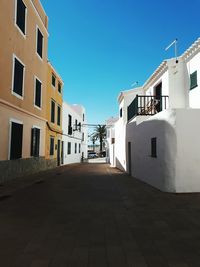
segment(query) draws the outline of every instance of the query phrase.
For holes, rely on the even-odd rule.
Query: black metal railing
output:
[[[168,107],[168,96],[155,96],[141,95],[137,95],[130,105],[129,105],[127,110],[128,116],[128,121],[136,116],[141,115],[154,115],[158,113],[163,110],[167,109]]]

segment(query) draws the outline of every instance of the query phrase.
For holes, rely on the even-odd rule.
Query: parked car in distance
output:
[[[91,158],[96,158],[97,157],[97,153],[95,152],[88,152],[88,156],[89,160]]]

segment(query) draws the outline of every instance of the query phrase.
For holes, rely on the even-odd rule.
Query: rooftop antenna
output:
[[[130,85],[132,86],[130,87],[133,87],[137,85],[138,85],[138,81],[136,81]]]
[[[174,45],[175,51],[176,64],[177,63],[178,63],[177,49],[177,45],[178,39],[177,38],[165,48],[165,51],[167,51],[170,47]]]

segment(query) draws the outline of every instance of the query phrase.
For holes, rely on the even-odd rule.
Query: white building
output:
[[[125,133],[122,124],[120,127],[122,135],[116,135],[116,142],[122,142],[120,139],[124,139],[121,150],[125,149],[125,162],[123,166],[124,170],[133,176],[150,184],[164,191],[173,192],[191,192],[200,191],[200,126],[198,122],[200,117],[200,89],[199,85],[200,79],[200,39],[198,39],[187,51],[176,60],[175,58],[164,61],[150,77],[143,87],[144,93],[134,97],[128,108],[128,120]],[[116,124],[115,132],[120,132]],[[124,156],[122,151],[121,158]],[[116,158],[118,157],[116,150]]]
[[[118,120],[118,118],[117,118],[112,117],[107,120],[106,121],[106,159],[107,163],[109,163],[111,167],[115,167],[116,166],[115,149],[115,124]]]
[[[119,109],[119,118],[118,120],[115,124],[115,166],[120,169],[124,171],[126,171],[126,165],[127,167],[126,160],[126,126],[128,118],[127,109],[127,108],[130,104],[137,94],[143,94],[143,90],[142,86],[137,88],[121,92],[118,97]]]
[[[86,116],[84,107],[80,105],[70,105],[64,102],[63,103],[63,120],[62,124],[63,130],[64,152],[64,164],[68,164],[81,162],[81,159],[87,157],[87,131],[88,133],[87,127]]]

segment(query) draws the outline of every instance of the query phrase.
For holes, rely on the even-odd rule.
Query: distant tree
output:
[[[93,138],[95,138],[95,140],[99,140],[100,144],[100,153],[102,153],[103,149],[103,143],[106,137],[106,125],[98,125],[95,129],[93,134]]]

